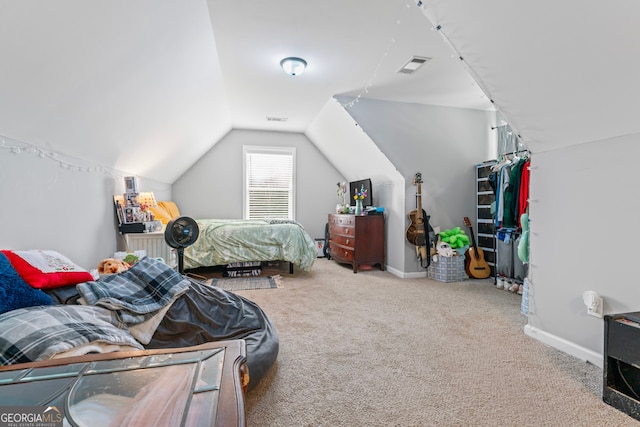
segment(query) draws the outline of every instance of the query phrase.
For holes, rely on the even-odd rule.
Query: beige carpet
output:
[[[443,283],[425,279],[399,279],[389,273],[376,270],[353,273],[351,268],[320,258],[309,273],[283,274],[283,287],[278,289],[237,292],[258,303],[276,326],[280,339],[280,352],[276,364],[267,376],[247,397],[247,422],[249,426],[545,426],[640,426],[639,422],[601,401],[602,370],[552,349],[524,334],[525,317],[519,313],[520,296],[496,289],[490,280]]]

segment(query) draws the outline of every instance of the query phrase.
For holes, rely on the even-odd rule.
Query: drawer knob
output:
[[[348,239],[346,239],[346,244],[349,244],[350,240]]]
[[[349,229],[347,227],[345,230],[345,234],[348,234],[349,233]]]

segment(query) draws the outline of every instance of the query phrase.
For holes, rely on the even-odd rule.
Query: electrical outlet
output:
[[[594,297],[592,302],[591,303],[587,308],[588,308],[587,313],[592,316],[600,318],[604,317],[603,316],[603,298],[598,296],[599,297]]]

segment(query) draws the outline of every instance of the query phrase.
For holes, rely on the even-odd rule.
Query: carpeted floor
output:
[[[277,362],[267,375],[247,397],[247,424],[260,427],[346,426],[640,426],[639,422],[603,402],[601,398],[602,370],[544,345],[522,333],[527,318],[519,313],[520,296],[495,288],[490,280],[443,283],[425,279],[399,279],[389,273],[376,270],[353,272],[351,268],[320,257],[309,273],[301,272],[285,276],[284,288],[268,290],[249,290],[237,292],[259,304],[274,324],[280,337],[280,350]]]

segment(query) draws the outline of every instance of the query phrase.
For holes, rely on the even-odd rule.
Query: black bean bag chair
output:
[[[260,307],[252,301],[231,292],[190,279],[191,287],[175,301],[167,312],[150,341],[144,348],[151,349],[187,347],[215,341],[241,339],[245,340],[250,380],[248,390],[253,389],[275,362],[279,349],[279,340],[276,330]]]

